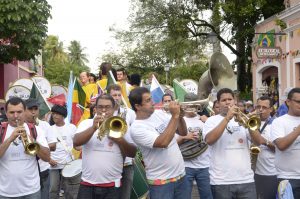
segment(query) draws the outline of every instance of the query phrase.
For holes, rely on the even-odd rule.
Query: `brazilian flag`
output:
[[[274,38],[275,29],[274,29],[272,30],[271,30],[267,32],[264,34],[260,34],[258,40],[258,46],[263,47],[274,47],[275,45],[275,36]]]

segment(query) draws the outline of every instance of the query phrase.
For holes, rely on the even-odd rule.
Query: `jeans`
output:
[[[130,199],[131,192],[133,183],[133,178],[134,170],[133,165],[131,165],[123,167],[123,170],[121,182],[122,183],[121,190],[121,198],[124,199]]]
[[[257,196],[258,199],[275,199],[276,197],[277,189],[278,185],[277,176],[267,176],[255,174],[254,176],[256,188]]]
[[[120,188],[114,187],[96,187],[92,186],[80,185],[77,199],[120,199]]]
[[[188,194],[187,195],[187,190],[184,183],[185,179],[185,175],[183,178],[175,182],[171,182],[163,185],[150,185],[149,189],[150,195],[150,199],[186,199]]]
[[[16,197],[10,197],[0,196],[0,199],[40,199],[41,197],[41,193],[39,190],[38,192],[24,196]]]
[[[278,183],[279,185],[280,181],[285,180],[289,180],[289,182],[291,185],[293,193],[293,195],[295,199],[299,199],[300,197],[300,179],[278,179]]]
[[[41,189],[41,199],[49,199],[49,194],[50,180],[49,171],[48,169],[46,170],[42,172],[41,172],[40,176],[42,184]]]
[[[256,199],[257,197],[256,193],[255,184],[253,183],[245,183],[244,184],[240,184],[220,185],[211,185],[213,197],[215,199]]]
[[[78,191],[81,179],[80,180],[80,176],[75,177],[71,179],[62,177],[61,172],[63,170],[59,169],[53,169],[51,170],[50,171],[50,199],[55,199],[59,198],[60,187],[61,188],[63,188],[64,192],[64,197],[67,199],[73,199],[77,198]]]
[[[185,170],[186,170],[185,187],[187,189],[188,195],[187,199],[190,199],[191,197],[192,190],[193,186],[193,181],[195,180],[197,184],[199,195],[201,199],[203,198],[206,199],[211,199],[213,198],[212,195],[210,183],[209,168],[190,168],[186,167]]]

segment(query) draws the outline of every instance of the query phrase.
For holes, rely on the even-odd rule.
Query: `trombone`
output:
[[[35,156],[38,152],[40,150],[40,146],[36,141],[32,141],[28,134],[27,135],[26,130],[21,130],[20,133],[22,133],[19,138],[20,139],[21,139],[23,145],[25,150],[25,153],[29,155]],[[19,127],[19,121],[17,120],[16,119],[17,127]]]

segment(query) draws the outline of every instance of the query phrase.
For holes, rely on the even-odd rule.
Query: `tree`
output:
[[[129,20],[130,24],[130,31],[124,31],[118,32],[117,38],[128,47],[132,43],[134,47],[139,46],[146,37],[152,37],[154,42],[153,47],[158,43],[160,48],[163,49],[162,57],[164,62],[170,61],[179,65],[184,64],[189,57],[202,54],[202,50],[205,46],[206,37],[210,31],[217,33],[217,38],[233,52],[238,58],[236,62],[238,70],[238,87],[240,91],[244,91],[247,87],[251,88],[251,66],[248,57],[251,57],[251,45],[254,34],[254,27],[256,23],[264,17],[270,16],[282,10],[283,8],[283,0],[222,0],[194,0],[178,1],[172,0],[168,1],[162,0],[132,0],[132,13]],[[224,30],[228,29],[229,26],[232,36],[228,41],[223,38],[221,34]],[[203,18],[203,12],[209,10],[213,13],[212,18]]]
[[[73,64],[76,64],[80,66],[85,66],[86,64],[84,63],[88,62],[87,55],[82,52],[86,49],[84,48],[82,48],[79,42],[75,40],[74,40],[70,42],[70,46],[68,48],[69,52],[68,56],[69,55],[70,62]]]
[[[46,0],[33,1],[31,0],[0,0],[0,63],[10,63],[13,59],[24,60],[29,60],[35,57],[43,47],[43,43],[47,33],[47,21],[50,16],[50,11],[51,7]]]
[[[45,43],[43,49],[43,64],[46,65],[52,62],[60,62],[64,63],[68,62],[68,56],[66,52],[64,51],[63,42],[60,42],[58,37],[56,36],[50,35],[46,38]]]
[[[68,55],[64,50],[63,45],[64,47],[63,42],[59,41],[59,39],[57,36],[49,35],[46,39],[43,49],[43,63],[45,66],[45,77],[53,84],[57,84],[65,86],[68,86],[69,77],[70,71],[73,71],[74,76],[79,76],[80,72],[84,71],[88,71],[88,73],[90,69],[86,66],[84,65],[80,65],[77,63],[71,63],[71,59]],[[74,41],[75,43],[80,45],[78,41]]]

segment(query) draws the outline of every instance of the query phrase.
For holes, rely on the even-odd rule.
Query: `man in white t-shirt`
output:
[[[189,159],[185,159],[185,164],[186,176],[185,181],[186,187],[188,194],[189,194],[187,198],[191,198],[193,183],[194,179],[196,181],[200,198],[213,199],[210,184],[209,172],[210,158],[210,154],[206,144],[202,143],[201,148],[198,144],[198,150],[203,150],[203,152],[196,157]],[[193,145],[189,142],[195,142],[199,140],[202,142],[203,138],[202,132],[204,124],[201,120],[199,115],[197,113],[197,107],[187,107],[185,110],[185,114],[184,119],[186,123],[188,134],[185,136],[180,136],[176,134],[177,139],[177,143],[180,145],[187,141],[189,146]],[[198,99],[197,95],[188,92],[185,96],[185,102],[194,101]],[[189,153],[191,150],[196,151],[194,150],[190,148]]]
[[[255,108],[260,117],[261,123],[260,129],[254,132],[251,132],[252,142],[261,149],[257,157],[255,168],[255,176],[254,176],[257,194],[257,198],[272,199],[276,198],[277,188],[277,178],[276,174],[277,174],[275,166],[275,147],[270,140],[271,138],[271,128],[272,120],[271,113],[273,109],[273,103],[271,98],[266,96],[261,96],[263,97],[258,98]]]
[[[130,135],[126,133],[122,138],[113,138],[105,134],[100,141],[98,138],[99,128],[105,120],[113,116],[115,103],[114,99],[109,95],[103,94],[96,98],[96,116],[92,119],[85,120],[80,123],[73,140],[74,142],[74,146],[82,146],[82,158],[83,162],[82,169],[82,181],[79,188],[78,199],[95,198],[103,198],[120,199],[120,194],[121,178],[123,167],[124,157],[134,157],[136,152],[136,147],[129,143],[132,143]]]
[[[237,113],[237,108],[234,101],[234,95],[233,91],[227,88],[223,88],[218,91],[217,98],[220,108],[220,114],[208,118],[204,125],[203,132],[206,143],[210,145],[211,159],[209,173],[210,171],[210,180],[213,196],[214,199],[223,199],[236,198],[251,199],[256,198],[256,192],[253,175],[253,171],[251,169],[249,147],[248,140],[250,139],[248,130],[238,124],[233,118]]]
[[[271,141],[276,144],[275,160],[275,164],[277,171],[277,177],[279,181],[287,179],[290,183],[292,187],[294,198],[300,198],[300,136],[299,138],[300,132],[300,88],[293,88],[288,94],[286,102],[288,107],[288,113],[282,116],[277,118],[272,122],[271,131]]]
[[[37,100],[31,98],[25,101],[26,106],[25,115],[25,121],[29,123],[33,123],[34,124],[43,130],[44,130],[45,135],[50,151],[55,151],[56,147],[56,143],[57,141],[54,135],[51,131],[49,123],[46,122],[38,119],[39,113],[39,104]],[[39,162],[40,169],[41,187],[41,199],[48,199],[49,197],[49,193],[50,181],[49,172],[50,164],[40,159]]]
[[[128,126],[128,132],[131,125],[135,119],[136,117],[135,113],[132,109],[124,107],[121,107],[122,99],[122,94],[120,85],[116,84],[115,84],[108,86],[107,92],[112,96],[115,101],[114,113],[113,115],[115,116],[122,115],[122,117],[126,119],[126,122]],[[133,159],[129,157],[126,157],[124,163],[122,178],[121,183],[122,181],[121,191],[121,195],[120,195],[122,199],[130,199],[130,197],[133,181],[133,176],[134,172],[133,165]]]
[[[58,105],[54,105],[51,109],[54,125],[51,126],[51,131],[55,136],[56,141],[57,139],[56,150],[51,152],[50,166],[50,199],[55,199],[59,198],[59,192],[62,187],[64,191],[64,195],[66,199],[73,199],[77,197],[78,189],[79,189],[80,177],[77,183],[75,179],[72,183],[62,176],[62,170],[66,164],[73,160],[72,153],[71,151],[73,147],[73,138],[76,131],[76,126],[72,124],[65,123],[65,119],[67,115],[67,110],[65,106]]]
[[[6,114],[8,119],[8,123],[5,135],[1,133],[2,134],[0,144],[0,198],[41,199],[40,188],[40,180],[36,156],[29,155],[24,152],[24,147],[20,138],[25,130],[30,140],[32,138],[29,127],[25,122],[25,104],[22,99],[15,97],[10,99],[5,103]],[[41,159],[48,162],[50,158],[50,152],[44,134],[43,130],[36,126],[36,141],[40,146],[37,156]],[[4,130],[1,126],[1,131]]]
[[[154,112],[154,105],[152,101],[150,92],[147,88],[141,87],[132,90],[129,96],[130,103],[137,116],[131,127],[131,136],[133,140],[139,148],[142,154],[145,165],[147,179],[150,186],[150,198],[178,199],[187,198],[187,191],[184,185],[185,170],[183,158],[180,151],[174,135],[177,130],[180,135],[186,135],[187,131],[183,116],[180,112],[180,105],[176,102],[170,102],[169,107],[169,112],[172,114],[171,119],[163,116]]]

